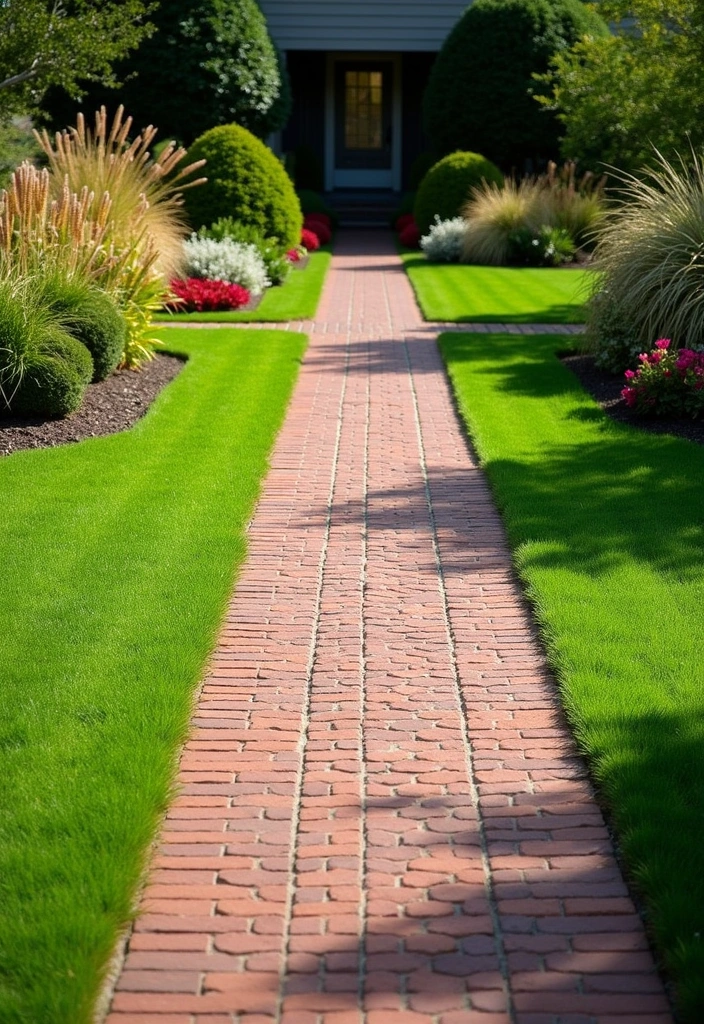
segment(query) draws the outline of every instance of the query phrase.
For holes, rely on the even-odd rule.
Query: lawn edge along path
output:
[[[502,511],[518,571],[532,603],[575,735],[588,761],[613,825],[631,882],[643,903],[651,936],[675,989],[682,1020],[698,1024],[704,1014],[704,950],[700,940],[704,887],[701,870],[704,809],[704,702],[701,685],[701,611],[704,601],[702,509],[704,505],[704,450],[701,445],[666,435],[657,435],[611,421],[554,354],[574,343],[552,335],[519,342],[514,335],[441,335],[440,343],[461,412]]]
[[[432,328],[421,324],[410,286],[387,234],[341,232],[318,319],[249,535],[250,555],[236,589],[180,764],[180,795],[169,812],[108,1020],[112,1024],[552,1024],[560,1022],[672,1024],[668,1005],[638,916],[620,874],[603,819],[561,713],[557,694],[515,574],[501,522],[455,412]]]
[[[3,494],[0,677],[2,681],[0,895],[0,1020],[37,1024],[82,1024],[92,1019],[92,1008],[119,931],[132,916],[135,892],[154,833],[172,791],[176,754],[185,738],[195,690],[213,646],[236,572],[246,553],[245,533],[307,339],[285,332],[173,330],[166,337],[167,349],[188,356],[187,365],[130,431],[59,448],[22,452],[0,459],[0,485]]]

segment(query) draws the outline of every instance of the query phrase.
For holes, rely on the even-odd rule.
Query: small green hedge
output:
[[[93,375],[93,361],[86,347],[69,334],[63,338],[55,337],[38,347],[26,357],[20,386],[12,400],[11,407],[13,412],[29,415],[34,414],[49,417],[63,417],[74,411],[80,406],[87,386]]]
[[[184,192],[186,209],[194,229],[210,225],[221,218],[231,217],[258,230],[264,237],[277,238],[286,249],[299,243],[302,224],[301,206],[290,179],[282,165],[270,149],[240,125],[230,124],[211,129],[198,138],[188,152],[188,161],[207,160],[203,172],[207,178],[207,183]]]
[[[60,276],[50,275],[43,284],[42,295],[48,306],[65,320],[67,330],[87,348],[93,358],[93,381],[100,381],[109,376],[118,366],[126,342],[126,320],[108,295],[81,279],[68,280]]]
[[[413,213],[420,232],[426,234],[437,216],[442,220],[450,219],[458,215],[469,197],[470,190],[484,181],[503,184],[503,176],[498,167],[478,153],[458,151],[445,157],[434,165],[424,177],[417,191]]]

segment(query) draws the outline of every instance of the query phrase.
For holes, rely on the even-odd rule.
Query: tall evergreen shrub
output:
[[[605,22],[579,0],[475,0],[460,19],[446,40],[434,64],[424,98],[424,118],[426,130],[436,151],[442,155],[457,150],[479,151],[507,171],[515,169],[522,172],[527,161],[543,161],[557,154],[560,129],[554,114],[541,108],[532,95],[536,86],[533,73],[546,73],[550,57],[569,47],[585,35],[602,35],[608,32]]]

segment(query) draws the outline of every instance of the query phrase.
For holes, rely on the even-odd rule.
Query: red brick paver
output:
[[[454,413],[434,339],[437,329],[421,322],[401,263],[383,239],[368,232],[342,235],[297,387],[250,533],[250,548],[180,764],[181,794],[170,811],[109,1013],[108,1024],[636,1024],[671,1024],[668,1002],[584,772],[559,713],[556,695],[513,572],[502,526]]]

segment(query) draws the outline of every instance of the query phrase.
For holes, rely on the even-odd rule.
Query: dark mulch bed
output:
[[[592,395],[611,418],[649,432],[672,434],[699,444],[704,444],[704,423],[685,419],[666,419],[658,417],[644,417],[635,413],[627,406],[620,393],[625,383],[622,377],[615,376],[595,366],[593,357],[589,355],[567,355],[562,357],[562,362],[573,372],[587,392]]]
[[[0,415],[0,455],[6,455],[20,450],[52,447],[80,441],[90,437],[104,436],[126,430],[141,418],[163,388],[175,378],[184,365],[184,360],[161,353],[139,371],[123,370],[117,372],[103,381],[89,385],[81,408],[65,419],[46,420]]]

